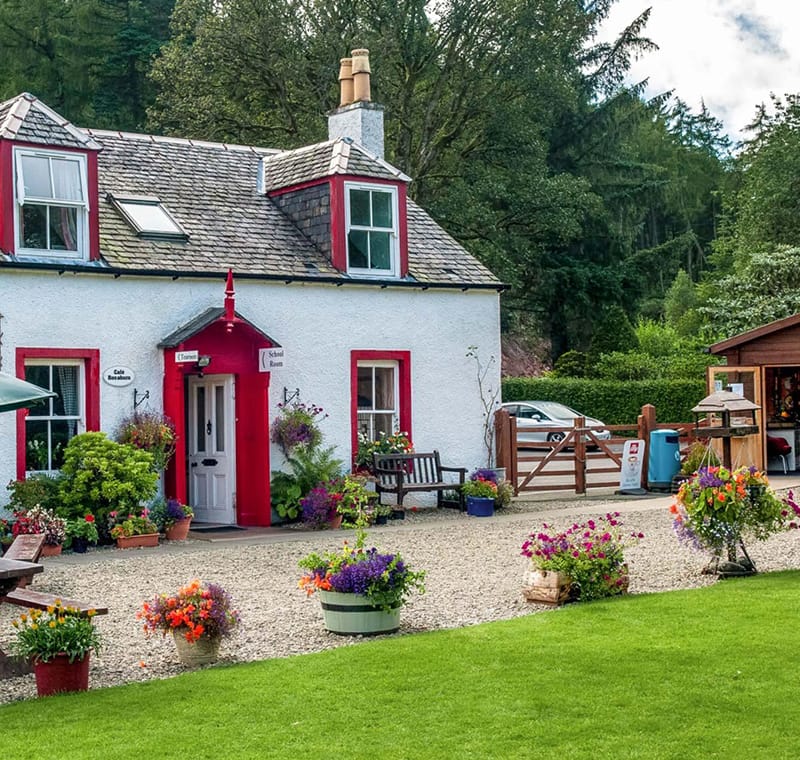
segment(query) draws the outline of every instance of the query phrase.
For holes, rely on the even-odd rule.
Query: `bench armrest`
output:
[[[459,473],[459,484],[463,484],[466,477],[467,469],[459,467],[449,467],[441,466],[440,470],[444,472],[454,472]]]

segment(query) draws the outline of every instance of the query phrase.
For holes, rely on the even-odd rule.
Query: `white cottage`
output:
[[[499,356],[499,295],[504,285],[406,196],[410,179],[383,159],[383,111],[369,100],[369,73],[364,51],[354,51],[355,79],[345,58],[342,69],[342,105],[329,116],[329,141],[290,151],[77,128],[28,93],[0,104],[0,369],[57,391],[60,397],[49,406],[0,416],[0,479],[4,483],[34,471],[57,471],[66,441],[80,431],[101,430],[111,433],[134,408],[164,411],[178,426],[179,448],[165,476],[165,493],[192,503],[200,520],[256,526],[270,524],[270,471],[282,465],[280,451],[269,443],[269,425],[280,404],[292,396],[322,406],[330,416],[322,423],[325,439],[345,461],[355,454],[359,429],[372,435],[389,426],[409,432],[418,451],[440,449],[444,463],[470,467],[483,463],[482,414],[474,363],[465,356],[468,345],[478,345],[483,356]]]

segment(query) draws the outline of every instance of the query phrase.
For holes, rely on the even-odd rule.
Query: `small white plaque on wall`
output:
[[[106,384],[117,387],[124,387],[129,385],[135,380],[135,374],[133,370],[124,366],[114,366],[103,371],[103,379]]]
[[[265,348],[259,349],[259,372],[269,372],[285,368],[285,348],[275,347],[277,348]]]

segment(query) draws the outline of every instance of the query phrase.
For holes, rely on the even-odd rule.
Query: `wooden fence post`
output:
[[[586,423],[584,417],[577,417],[574,421],[573,426],[575,430],[574,439],[575,443],[573,452],[574,456],[576,483],[575,488],[576,494],[586,494],[586,469],[587,465],[586,454],[586,445],[585,434],[577,429],[585,428]]]
[[[510,465],[510,416],[507,410],[503,409],[497,409],[494,414],[495,438],[495,463],[497,468],[504,468],[508,469]]]
[[[651,404],[647,404],[642,407],[641,412],[638,418],[638,434],[640,439],[645,441],[644,452],[641,475],[641,487],[647,490],[648,478],[649,474],[648,469],[650,438],[650,433],[656,429],[656,407]]]

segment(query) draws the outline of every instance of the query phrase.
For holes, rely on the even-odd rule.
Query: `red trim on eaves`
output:
[[[412,422],[411,370],[410,351],[402,350],[352,350],[351,355],[351,461],[353,461],[358,450],[358,380],[357,373],[359,361],[396,361],[398,365],[399,405],[399,429],[407,434],[413,443]]]
[[[20,347],[16,350],[16,376],[24,380],[25,375],[25,363],[27,359],[80,359],[84,360],[85,384],[84,392],[85,400],[86,431],[98,431],[100,427],[100,405],[99,401],[100,389],[99,349],[34,348]],[[17,428],[16,432],[17,448],[17,479],[25,478],[25,419],[28,413],[28,409],[19,409],[17,413]]]
[[[330,219],[331,241],[331,264],[341,272],[347,272],[347,250],[345,234],[346,230],[344,188],[344,180],[342,176],[337,175],[330,177]]]
[[[12,142],[0,140],[0,252],[14,252],[14,225],[13,221],[15,196],[13,176]]]
[[[92,152],[87,155],[87,172],[89,211],[88,227],[89,245],[89,260],[98,260],[100,256],[99,204],[98,175],[98,158],[96,152]]]

